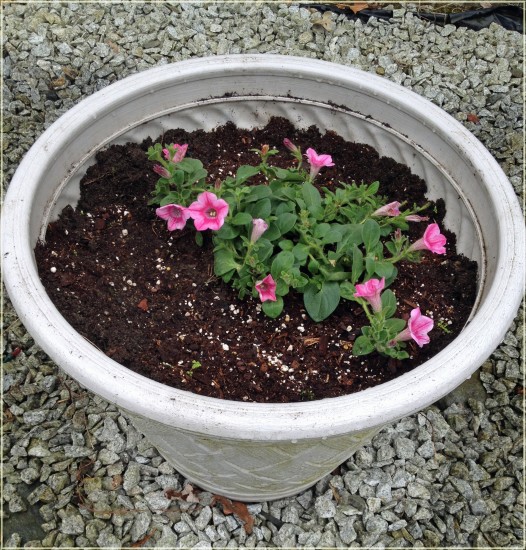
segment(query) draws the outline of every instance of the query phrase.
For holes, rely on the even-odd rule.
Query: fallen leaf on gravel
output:
[[[317,20],[312,23],[313,27],[315,25],[319,25],[323,27],[326,31],[330,32],[334,30],[335,26],[335,22],[332,19],[331,14],[332,13],[327,11],[323,14],[322,18]]]
[[[470,113],[468,114],[467,115],[467,120],[471,122],[476,124],[480,124],[480,121],[476,114]]]
[[[194,488],[191,484],[187,484],[181,492],[176,491],[173,489],[167,489],[165,492],[165,497],[171,499],[176,498],[187,502],[194,503],[199,503],[199,498],[194,492]]]
[[[212,501],[212,506],[217,502],[221,502],[223,509],[223,513],[227,515],[234,514],[240,518],[244,523],[244,528],[247,534],[251,535],[254,522],[254,518],[248,511],[247,506],[243,503],[231,500],[225,497],[218,495],[214,495]]]
[[[369,4],[361,2],[347,2],[343,3],[339,3],[335,6],[341,9],[349,9],[355,13],[355,14],[369,7]]]

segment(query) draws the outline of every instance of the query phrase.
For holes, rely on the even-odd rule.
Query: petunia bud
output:
[[[250,239],[251,243],[255,243],[268,228],[268,225],[263,219],[257,218],[252,220],[253,227]]]
[[[163,178],[170,178],[171,176],[170,172],[167,169],[160,165],[157,164],[153,166],[153,171]]]
[[[414,222],[427,221],[429,218],[426,216],[420,216],[416,214],[412,214],[405,217],[405,220],[408,221]]]
[[[375,216],[397,216],[401,214],[399,208],[400,204],[398,201],[394,201],[377,209],[372,215]]]
[[[286,137],[283,141],[283,145],[287,148],[298,161],[302,161],[302,156],[300,148],[298,147],[294,144],[287,138]]]

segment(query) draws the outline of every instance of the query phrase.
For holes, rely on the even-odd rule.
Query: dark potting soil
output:
[[[412,241],[421,237],[427,224],[437,221],[448,239],[445,256],[425,252],[421,263],[398,262],[399,275],[391,287],[400,302],[396,316],[407,319],[414,306],[435,320],[430,343],[420,348],[412,341],[408,343],[409,359],[399,361],[374,354],[357,358],[351,355],[353,342],[367,321],[359,304],[343,300],[331,318],[317,324],[308,317],[302,305],[302,295],[287,295],[284,314],[273,320],[261,313],[259,299],[238,300],[236,291],[213,275],[213,254],[209,235],[202,248],[195,244],[193,224],[189,222],[184,230],[169,233],[165,222],[156,216],[155,207],[147,205],[157,178],[144,152],[154,143],[148,138],[144,143],[110,147],[97,155],[97,163],[89,168],[81,184],[81,198],[76,209],[69,207],[48,227],[46,242],[35,247],[41,280],[53,302],[74,328],[110,357],[130,369],[159,382],[202,395],[226,399],[259,402],[292,402],[344,395],[383,383],[415,368],[440,351],[456,337],[467,320],[475,300],[477,271],[476,263],[455,252],[455,235],[443,229],[444,203],[440,199],[422,214],[430,215],[430,222],[411,223],[409,235]],[[331,131],[322,136],[315,127],[300,131],[283,119],[272,119],[264,129],[240,130],[230,123],[211,132],[171,130],[156,140],[165,143],[189,143],[188,155],[200,159],[209,172],[208,183],[235,173],[240,164],[258,164],[259,156],[249,150],[267,144],[282,151],[270,162],[284,167],[294,162],[281,143],[286,136],[304,150],[309,147],[332,156],[335,167],[321,169],[316,185],[334,188],[339,181],[380,182],[380,192],[389,201],[425,204],[426,182],[390,158],[380,157],[376,150],[367,145],[347,142]]]

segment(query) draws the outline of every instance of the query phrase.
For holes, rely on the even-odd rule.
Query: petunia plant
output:
[[[407,357],[405,342],[411,339],[421,346],[429,342],[427,334],[433,327],[433,321],[414,308],[407,323],[396,317],[396,297],[389,288],[397,274],[396,263],[400,261],[418,262],[425,251],[444,255],[446,239],[435,222],[427,226],[421,238],[411,243],[403,233],[411,223],[425,222],[429,218],[418,214],[429,205],[409,207],[397,201],[387,203],[385,198],[378,194],[379,182],[364,184],[342,182],[333,190],[313,185],[320,170],[334,165],[331,155],[318,153],[309,147],[304,156],[299,148],[286,138],[283,144],[296,161],[287,169],[270,165],[268,160],[279,152],[266,145],[256,151],[260,158],[259,165],[241,165],[235,174],[209,185],[206,180],[207,173],[200,161],[186,156],[188,144],[155,145],[148,150],[148,158],[156,163],[152,169],[160,176],[149,204],[159,205],[156,214],[167,222],[168,231],[180,230],[192,219],[198,244],[202,244],[202,232],[211,230],[214,249],[214,274],[237,289],[240,299],[250,295],[261,300],[263,312],[274,319],[282,313],[286,297],[291,292],[301,293],[306,311],[314,321],[322,321],[334,312],[342,299],[356,302],[362,306],[370,324],[363,327],[353,346],[353,355],[365,355],[375,350],[385,355],[401,359]]]

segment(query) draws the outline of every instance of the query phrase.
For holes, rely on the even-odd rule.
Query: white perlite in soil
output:
[[[500,347],[473,377],[471,383],[434,405],[385,429],[334,474],[298,496],[248,507],[256,522],[252,533],[247,534],[239,517],[225,514],[206,492],[186,502],[166,498],[166,489],[183,490],[186,483],[114,407],[85,391],[56,368],[25,331],[6,298],[4,310],[4,389],[3,546],[121,547],[139,543],[144,547],[202,548],[225,547],[522,547],[524,502],[523,469],[523,410],[524,316],[520,312]],[[81,99],[119,79],[146,68],[198,56],[232,53],[277,53],[324,59],[370,71],[411,89],[434,102],[466,125],[497,158],[519,195],[522,191],[523,36],[496,26],[477,32],[451,26],[439,27],[413,17],[402,8],[389,23],[371,19],[366,25],[329,14],[321,25],[319,12],[292,4],[135,4],[54,4],[3,5],[4,96],[4,162],[6,186],[23,155],[45,128]]]

